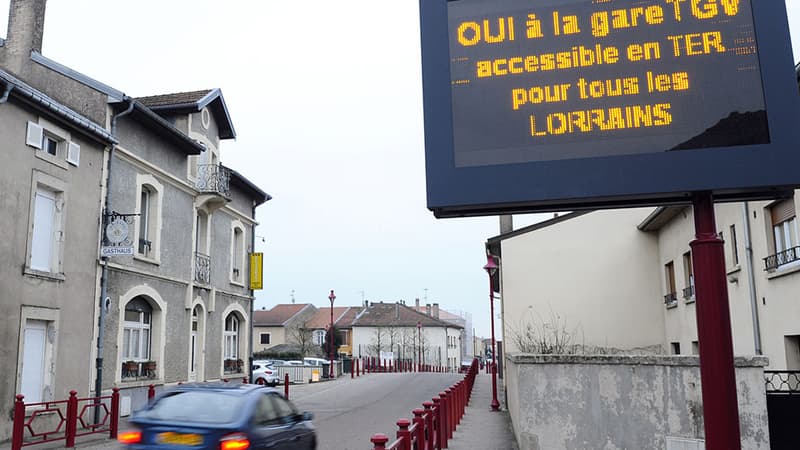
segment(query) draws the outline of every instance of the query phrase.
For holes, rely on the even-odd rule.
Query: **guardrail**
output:
[[[390,443],[387,435],[379,433],[373,435],[370,440],[373,445],[373,450],[435,450],[446,449],[448,440],[452,438],[469,402],[475,377],[478,371],[478,360],[474,359],[463,380],[456,383],[433,399],[422,403],[423,408],[413,409],[414,420],[409,420],[404,418],[397,420],[398,429],[396,435],[396,440]]]
[[[66,448],[74,447],[76,437],[94,434],[109,433],[110,438],[115,439],[118,433],[119,409],[119,388],[113,388],[110,396],[78,398],[75,390],[70,391],[68,400],[28,403],[24,403],[24,395],[18,394],[14,403],[12,441],[11,450],[19,450],[23,447],[64,440]],[[84,419],[84,414],[89,411],[94,414],[96,410],[103,413],[102,419],[96,422]],[[49,421],[52,428],[45,430],[41,430],[48,425],[37,423]],[[110,411],[108,406],[104,400],[110,401]],[[29,434],[26,441],[26,429]]]

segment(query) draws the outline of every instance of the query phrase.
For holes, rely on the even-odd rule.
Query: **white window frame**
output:
[[[63,267],[63,250],[64,252],[67,195],[67,184],[63,181],[45,173],[34,170],[32,178],[30,198],[28,234],[24,274],[60,280],[64,280]],[[50,254],[48,267],[39,266],[35,267],[33,262],[36,242],[35,228],[37,196],[42,194],[53,197],[54,205],[52,228],[50,235]]]
[[[135,361],[139,362],[151,360],[152,351],[152,326],[154,312],[137,312],[139,318],[137,322],[125,320],[123,324],[122,357],[123,361]],[[134,334],[136,334],[136,344],[137,352],[131,352],[132,345],[134,342]],[[146,316],[150,317],[148,323],[144,320]]]
[[[133,287],[116,299],[112,298],[112,303],[120,305],[126,305],[135,298],[140,296],[145,297],[151,307],[150,342],[150,348],[149,359],[159,364],[164,360],[164,344],[166,340],[166,328],[167,304],[157,291],[148,285],[138,285]],[[114,379],[117,384],[129,385],[142,385],[142,381],[122,377],[121,366],[128,359],[123,359],[123,351],[124,327],[118,324],[125,323],[125,307],[120,306],[117,313],[117,334],[116,339],[117,345],[116,356],[117,360],[116,365],[117,369],[114,375]],[[156,370],[157,380],[163,382],[164,370]],[[154,380],[146,380],[147,385]]]
[[[313,341],[315,345],[324,345],[325,341],[326,330],[322,329],[317,329],[319,330],[314,330],[312,336],[312,341]]]
[[[70,132],[43,118],[39,117],[37,122],[28,121],[26,131],[26,145],[37,149],[34,156],[57,166],[63,169],[68,169],[68,163],[74,166],[79,166],[80,156],[80,145],[72,140]],[[45,145],[48,140],[56,142],[56,155],[50,154]]]
[[[142,194],[145,189],[149,192],[148,199],[149,205],[146,213],[146,217],[143,215],[136,216],[134,223],[134,235],[135,239],[134,246],[135,250],[134,255],[135,259],[151,263],[156,265],[160,264],[160,249],[162,222],[163,200],[164,187],[153,175],[147,174],[137,174],[136,181],[136,199],[135,209],[138,214],[142,214]],[[139,241],[143,226],[146,231],[146,235],[151,244],[148,252],[144,253],[140,252]],[[147,223],[142,222],[143,217],[147,219]]]
[[[229,271],[229,279],[230,283],[239,286],[244,287],[245,275],[246,238],[246,227],[238,220],[231,222],[231,238],[230,257],[231,265]],[[239,232],[240,238],[237,243],[237,231]],[[234,271],[238,268],[238,274]]]
[[[231,312],[225,317],[223,337],[223,349],[224,347],[223,359],[239,359],[239,351],[241,323],[242,321],[235,313]]]

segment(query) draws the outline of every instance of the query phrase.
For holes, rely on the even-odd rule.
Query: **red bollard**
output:
[[[148,404],[153,402],[152,401],[154,400],[155,396],[155,386],[152,384],[150,384],[148,388],[148,392],[147,396],[148,400]]]
[[[287,372],[284,377],[284,385],[285,395],[285,399],[289,400],[289,375]]]
[[[118,436],[119,420],[119,388],[116,387],[112,388],[111,405],[110,430],[110,438],[115,440]]]
[[[425,441],[425,418],[424,420],[425,409],[417,408],[412,411],[414,415],[413,423],[416,425],[415,431],[417,446],[417,450],[422,450],[428,448]]]
[[[356,366],[356,376],[359,377],[360,375],[360,368],[359,366],[360,358],[355,360]]]
[[[354,377],[355,367],[355,360],[351,360],[351,365],[350,369],[351,379],[355,378]]]
[[[386,360],[383,360],[382,365],[382,371],[383,373],[387,372],[387,364]]]
[[[385,446],[389,439],[386,435],[378,433],[373,435],[370,440],[374,445],[373,450],[385,450]]]
[[[444,406],[444,399],[441,397],[433,397],[434,409],[436,416],[435,423],[436,433],[438,440],[438,449],[442,449],[447,448],[447,434],[445,422]]]
[[[244,384],[248,384],[248,379],[245,375],[245,377],[243,377],[242,382]]]
[[[75,446],[75,442],[77,423],[77,391],[71,390],[69,393],[69,398],[67,402],[67,412],[65,436],[66,438],[66,448],[72,448]]]
[[[409,427],[411,423],[408,419],[399,419],[396,423],[398,427],[396,437],[401,440],[401,444],[398,450],[412,450],[411,443],[411,434],[409,431]]]
[[[24,395],[17,393],[14,405],[13,427],[12,438],[12,450],[19,450],[22,448],[24,433],[25,412]]]

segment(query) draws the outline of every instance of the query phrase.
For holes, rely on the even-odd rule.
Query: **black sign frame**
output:
[[[462,167],[455,166],[448,26],[448,0],[420,0],[420,19],[427,188],[427,207],[438,217],[478,216],[517,213],[664,205],[689,203],[691,192],[711,191],[716,200],[731,201],[773,198],[786,195],[800,184],[800,94],[793,62],[785,5],[777,1],[751,1],[768,121],[770,143],[683,151]]]

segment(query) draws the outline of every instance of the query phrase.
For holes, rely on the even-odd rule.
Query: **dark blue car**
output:
[[[119,441],[126,444],[129,449],[199,450],[204,449],[224,450],[267,449],[275,450],[294,449],[316,449],[316,436],[311,413],[301,413],[275,389],[255,385],[221,384],[194,384],[182,385],[163,393],[150,405],[134,414],[129,421],[133,428],[119,433]]]

